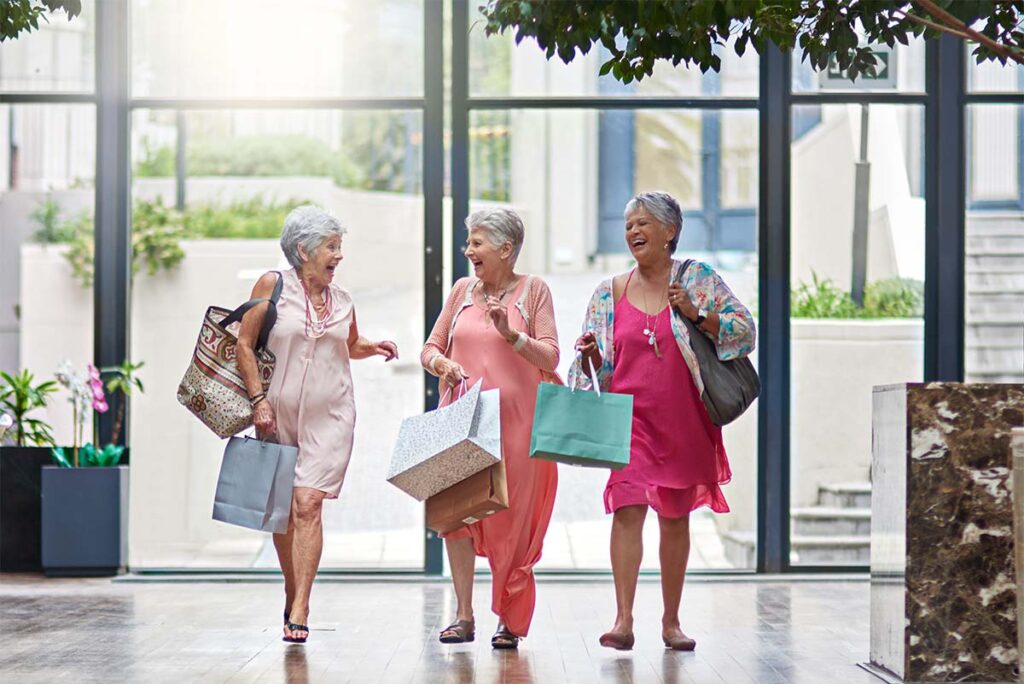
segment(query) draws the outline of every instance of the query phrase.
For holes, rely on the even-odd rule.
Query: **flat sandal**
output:
[[[441,631],[439,638],[440,642],[447,644],[467,643],[475,641],[475,622],[471,620],[457,620]]]

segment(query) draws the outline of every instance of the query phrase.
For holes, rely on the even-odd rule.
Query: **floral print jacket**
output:
[[[738,359],[748,355],[755,349],[756,327],[751,313],[736,297],[717,273],[707,263],[692,261],[682,275],[682,284],[697,306],[718,314],[720,322],[718,338],[715,340],[718,356],[722,360]],[[582,332],[594,332],[603,363],[601,368],[595,370],[601,390],[609,391],[614,367],[614,315],[613,278],[608,278],[598,286],[589,303]],[[699,392],[703,393],[704,388],[697,359],[690,345],[688,329],[679,316],[673,315],[671,319],[673,333],[680,351],[692,375]],[[593,389],[589,369],[583,369],[582,357],[578,355],[569,372],[569,386]],[[679,282],[684,262],[673,259],[671,282]]]

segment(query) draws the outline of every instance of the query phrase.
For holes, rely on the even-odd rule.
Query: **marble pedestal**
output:
[[[876,387],[873,396],[871,580],[871,662],[905,680],[925,682],[1007,682],[1017,680],[1017,632],[1010,438],[1012,428],[1024,425],[1024,385],[930,383]]]

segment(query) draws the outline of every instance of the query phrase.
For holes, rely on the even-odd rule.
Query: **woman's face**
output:
[[[475,228],[470,231],[466,244],[465,254],[473,267],[475,276],[482,280],[486,280],[490,277],[500,276],[506,266],[511,255],[511,244],[507,242],[497,249],[488,237],[486,230],[479,228]]]
[[[300,248],[300,254],[305,260],[303,268],[304,274],[318,279],[325,283],[332,283],[337,267],[344,258],[341,250],[342,242],[342,235],[332,235],[322,241],[312,254],[306,254],[304,249]]]
[[[627,245],[636,262],[643,262],[659,258],[670,253],[667,245],[675,235],[675,229],[667,226],[659,221],[643,207],[639,207],[627,217],[625,225],[625,236]]]

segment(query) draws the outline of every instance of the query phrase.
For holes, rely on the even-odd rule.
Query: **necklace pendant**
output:
[[[651,332],[647,332],[648,336],[648,342],[649,346],[653,346],[656,347],[656,336]]]
[[[650,336],[651,334],[651,330],[648,328],[646,326],[643,330],[643,334],[646,336]]]
[[[656,339],[654,339],[653,343],[653,347],[656,357],[660,359],[661,357],[660,350]]]

